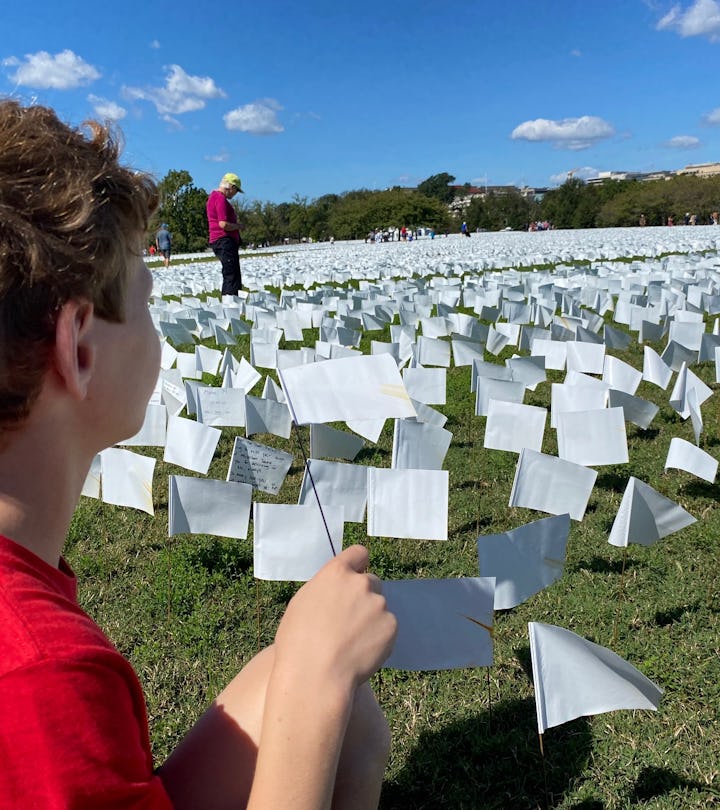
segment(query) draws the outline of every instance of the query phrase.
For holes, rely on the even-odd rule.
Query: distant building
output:
[[[660,171],[646,172],[608,171],[598,172],[598,175],[585,181],[589,185],[599,185],[609,181],[617,181],[632,180],[640,182],[644,182],[663,179],[668,180],[676,175],[676,171],[658,170]]]
[[[531,202],[540,202],[550,189],[546,187],[531,187],[525,186],[519,189],[521,195]]]
[[[531,202],[540,202],[550,189],[546,187],[536,187],[505,185],[492,186],[488,185],[478,186],[469,184],[448,186],[453,190],[455,197],[448,207],[451,213],[462,214],[475,198],[484,199],[489,195],[501,196],[513,193],[519,193]],[[584,181],[587,185],[600,185],[606,182],[630,180],[640,182],[646,182],[658,180],[668,180],[678,175],[689,175],[704,178],[720,175],[720,162],[692,164],[682,169],[674,170],[660,170],[648,172],[614,171],[600,171],[597,175]],[[568,173],[568,178],[573,177],[575,169]],[[415,189],[403,189],[410,191]]]
[[[457,185],[449,187],[454,190],[456,196],[452,202],[448,205],[449,210],[454,213],[461,213],[469,206],[473,199],[484,199],[490,195],[497,196],[503,196],[514,193],[519,193],[532,200],[536,192],[545,193],[548,189],[540,189],[538,190],[527,187],[519,188],[513,185],[487,185],[480,187],[469,185]]]
[[[701,177],[708,177],[715,176],[720,174],[720,163],[716,162],[714,163],[692,164],[682,169],[678,170],[677,173],[679,175],[683,174]]]

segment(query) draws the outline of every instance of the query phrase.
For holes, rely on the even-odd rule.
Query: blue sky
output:
[[[8,0],[0,8],[0,94],[55,107],[64,119],[77,124],[90,116],[116,119],[126,136],[126,161],[161,178],[170,169],[188,169],[196,185],[211,191],[226,170],[239,173],[249,198],[279,202],[354,189],[411,185],[445,170],[462,182],[542,186],[557,184],[570,169],[585,177],[604,170],[650,171],[720,160],[720,91],[717,80],[720,51],[720,1],[608,0],[601,2],[515,0],[499,4],[469,0],[259,1],[212,5],[187,0],[113,3],[37,1],[31,6]]]

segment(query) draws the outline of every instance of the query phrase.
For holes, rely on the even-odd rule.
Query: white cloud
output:
[[[96,68],[86,62],[71,50],[67,49],[53,56],[45,51],[25,55],[25,62],[14,56],[4,59],[2,64],[7,67],[13,67],[17,69],[11,74],[11,79],[19,85],[37,88],[66,90],[89,84],[99,78],[101,74]]]
[[[715,126],[720,125],[720,108],[716,108],[709,113],[708,113],[703,116],[703,122],[709,125]]]
[[[587,180],[598,176],[598,171],[596,168],[585,166],[551,175],[550,180],[551,184],[556,185],[560,185],[567,181],[570,176],[583,180]]]
[[[204,158],[205,160],[211,162],[224,163],[229,162],[230,156],[227,150],[222,150],[221,152],[215,155],[206,155]]]
[[[690,149],[698,147],[701,144],[700,139],[694,136],[682,135],[677,135],[665,142],[664,145],[671,148],[684,149]]]
[[[570,51],[570,55],[578,58],[582,56],[582,52],[578,49],[574,49]]]
[[[612,126],[601,118],[594,116],[583,116],[578,118],[570,118],[559,120],[537,119],[524,122],[515,128],[511,134],[511,138],[516,140],[520,139],[537,142],[552,142],[556,148],[563,148],[571,150],[579,150],[587,148],[596,142],[610,137],[615,134]]]
[[[182,130],[183,126],[180,121],[168,114],[160,115],[161,120],[165,121],[169,126],[170,129],[178,130]]]
[[[685,10],[679,5],[674,6],[657,24],[657,30],[676,30],[682,37],[707,36],[712,42],[720,41],[720,3],[715,0],[695,0],[695,2]]]
[[[199,110],[205,108],[207,100],[226,96],[223,90],[217,86],[212,78],[188,75],[179,65],[172,65],[167,68],[168,73],[164,87],[123,87],[123,96],[130,100],[143,100],[153,103],[161,117],[165,120],[170,116]]]
[[[670,29],[676,26],[680,15],[680,7],[676,5],[660,19],[656,26],[656,30],[665,30]]]
[[[159,41],[160,40],[155,39],[151,41],[150,46],[153,49],[160,49],[161,45]]]
[[[227,130],[235,130],[255,135],[269,135],[281,133],[284,129],[277,116],[277,112],[283,109],[276,100],[267,98],[259,100],[230,111],[223,117]]]
[[[127,110],[115,102],[90,94],[87,100],[92,104],[95,115],[102,119],[108,119],[114,121],[121,121],[127,114]]]

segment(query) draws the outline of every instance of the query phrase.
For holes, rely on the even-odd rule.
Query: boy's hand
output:
[[[352,689],[367,680],[381,665],[391,652],[397,630],[396,618],[387,609],[379,578],[367,573],[368,551],[361,546],[350,547],[328,563],[300,589],[290,602],[276,634],[276,667],[287,667],[295,672],[302,671],[303,677],[312,680],[315,674],[321,684],[328,679]]]

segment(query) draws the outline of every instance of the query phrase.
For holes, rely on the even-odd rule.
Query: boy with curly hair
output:
[[[384,602],[377,579],[366,573],[367,552],[355,545],[334,559],[291,599],[273,645],[256,656],[217,697],[158,771],[153,768],[144,698],[134,670],[77,602],[75,577],[62,557],[63,542],[93,456],[138,431],[159,371],[160,346],[147,306],[153,282],[141,256],[148,220],[158,201],[153,181],[118,164],[119,147],[109,131],[95,122],[78,131],[59,121],[52,109],[0,100],[0,762],[0,805],[12,808],[276,808],[361,808],[376,806],[389,745],[388,727],[367,683],[392,647],[396,625]]]

